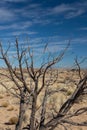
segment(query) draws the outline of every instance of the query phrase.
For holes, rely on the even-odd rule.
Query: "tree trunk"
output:
[[[45,115],[46,111],[46,107],[47,95],[47,89],[46,87],[45,93],[43,98],[42,107],[41,114],[40,123],[39,130],[45,130],[47,128],[44,127]]]
[[[15,127],[15,130],[22,130],[23,117],[25,112],[25,108],[24,97],[24,92],[22,92],[20,102],[19,115],[18,121]]]
[[[35,130],[35,119],[36,107],[37,95],[35,93],[33,96],[32,107],[32,109],[30,119],[30,130]]]
[[[35,83],[35,88],[34,92],[32,96],[33,100],[32,98],[32,107],[30,119],[30,130],[35,130],[35,118],[36,110],[37,96],[37,92],[38,84],[38,80],[36,80]]]

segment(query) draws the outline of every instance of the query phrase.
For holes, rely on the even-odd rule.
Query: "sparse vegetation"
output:
[[[16,41],[16,54],[15,54],[18,65],[19,66],[15,67],[14,66],[9,59],[10,59],[8,54],[9,48],[7,48],[7,51],[4,50],[1,44],[0,45],[1,56],[0,58],[4,61],[7,68],[4,69],[5,73],[1,72],[0,73],[1,76],[5,78],[6,82],[0,82],[2,86],[6,89],[6,91],[11,93],[17,100],[15,101],[19,101],[15,104],[18,105],[19,110],[17,114],[18,114],[18,117],[14,117],[14,116],[9,119],[8,124],[13,125],[15,125],[15,130],[22,130],[24,126],[23,123],[27,121],[28,124],[26,124],[25,128],[29,127],[27,128],[30,130],[43,130],[43,128],[46,130],[54,130],[58,127],[60,126],[61,130],[63,129],[61,128],[67,129],[67,125],[66,124],[70,125],[79,126],[87,126],[87,122],[83,121],[79,122],[75,120],[71,119],[77,117],[87,112],[87,106],[85,107],[81,107],[73,111],[70,110],[74,107],[75,108],[76,103],[79,99],[84,97],[85,94],[87,94],[87,75],[84,71],[84,75],[81,74],[81,70],[82,69],[78,69],[77,77],[78,78],[73,81],[71,76],[71,80],[68,74],[71,73],[72,76],[73,72],[68,70],[65,74],[63,69],[62,73],[57,72],[59,71],[57,68],[55,69],[54,65],[60,62],[68,48],[69,44],[58,56],[51,58],[48,54],[48,60],[43,62],[39,68],[35,68],[34,65],[34,58],[33,51],[30,50],[30,47],[25,48],[21,48],[21,51],[17,38]],[[14,110],[14,107],[10,106],[7,102],[2,102],[1,106],[5,107],[9,107],[6,110],[10,112]],[[45,52],[46,51],[47,45],[46,45],[44,49],[44,51],[43,56]],[[8,81],[12,83],[12,88],[9,84],[8,86]],[[26,118],[25,112],[29,111]],[[69,88],[73,85],[73,91]],[[78,64],[78,62],[76,59],[76,63]],[[59,73],[60,74],[61,79],[60,77],[59,79]],[[77,65],[79,67],[77,68],[81,67]]]
[[[4,130],[11,130],[11,128],[7,128]]]
[[[9,103],[5,101],[6,102],[2,102],[1,104],[1,107],[8,107],[9,105]]]
[[[18,117],[11,117],[8,122],[8,124],[12,125],[16,125],[18,121]]]
[[[13,111],[14,109],[14,107],[13,106],[9,106],[9,108],[7,108],[7,111]]]
[[[4,98],[1,94],[0,96],[0,99]]]
[[[72,93],[72,91],[70,90],[67,91],[67,96],[70,96]]]

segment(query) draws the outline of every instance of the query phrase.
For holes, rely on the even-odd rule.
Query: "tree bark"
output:
[[[25,108],[24,97],[24,92],[21,93],[20,105],[19,112],[19,116],[18,121],[15,127],[15,130],[22,130],[23,118],[25,112]]]
[[[38,80],[35,80],[35,87],[34,92],[32,96],[33,100],[32,98],[32,107],[30,119],[30,130],[35,130],[35,118],[36,110],[37,96],[37,92],[38,84]]]
[[[35,119],[36,107],[37,96],[38,95],[34,94],[32,104],[32,109],[30,119],[30,130],[35,130]]]

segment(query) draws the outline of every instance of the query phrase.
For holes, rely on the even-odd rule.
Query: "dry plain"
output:
[[[12,92],[15,90],[11,89],[15,87],[13,83],[5,77],[4,78],[1,74],[0,79],[0,83],[1,83],[4,82],[8,89],[6,89],[0,84],[0,130],[14,130],[15,128],[15,124],[17,120],[16,120],[18,116],[19,108],[19,100],[16,96],[11,93]],[[64,88],[65,92],[60,92],[56,93],[49,98],[47,102],[47,110],[48,116],[49,118],[53,111],[54,110],[52,110],[54,106],[57,111],[58,111],[63,103],[71,96],[74,91],[76,87],[76,85],[79,81],[80,78],[79,77],[78,71],[73,70],[69,69],[59,69],[58,71],[58,75],[57,79],[55,83],[50,89],[55,90],[59,89]],[[83,96],[85,97],[80,98],[80,101],[75,103],[71,110],[72,111],[74,111],[79,108],[83,107],[87,107],[87,95]],[[86,113],[76,117],[73,117],[72,120],[80,122],[81,121],[87,121],[87,111]],[[69,130],[87,130],[87,127],[81,127],[77,126],[77,127],[70,125],[66,125],[68,129]],[[27,125],[28,120],[27,115],[30,114],[30,109],[29,107],[25,114],[24,123],[24,127],[26,123]],[[37,103],[37,107],[39,107],[41,102],[41,94],[40,96]],[[27,76],[26,72],[24,72],[26,76],[26,81],[27,83],[30,82],[29,78]],[[0,73],[7,73],[6,70],[0,69]],[[64,130],[64,128],[58,127],[57,126],[56,130]],[[81,73],[81,75],[85,75],[83,74],[86,73],[86,70],[82,70]],[[15,121],[14,120],[12,124],[12,122],[13,118]],[[47,77],[48,79],[48,76]],[[39,83],[40,85],[40,82]]]

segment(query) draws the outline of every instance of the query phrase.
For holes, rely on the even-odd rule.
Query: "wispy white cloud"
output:
[[[24,34],[27,35],[36,34],[38,32],[26,31],[15,31],[10,34],[14,36],[19,36]]]
[[[76,37],[78,38],[73,38],[72,40],[72,44],[77,44],[75,45],[80,44],[87,44],[87,37]]]
[[[84,2],[80,3],[82,2],[75,2],[71,4],[65,4],[63,3],[54,7],[44,8],[42,8],[42,6],[40,4],[32,6],[33,5],[25,7],[26,8],[19,11],[21,11],[23,16],[30,17],[34,20],[38,20],[37,21],[38,24],[42,18],[43,22],[40,23],[43,23],[48,22],[48,23],[52,22],[53,19],[50,19],[50,22],[49,19],[48,15],[49,16],[51,17],[52,16],[56,17],[55,16],[63,15],[62,16],[67,19],[74,18],[83,14],[86,12],[87,12],[87,3],[85,0]],[[30,8],[33,7],[36,6],[35,8]],[[26,11],[29,9],[29,12]]]
[[[7,8],[2,8],[1,6],[0,11],[0,21],[10,21],[14,20],[15,16],[14,12],[13,12]]]
[[[26,29],[32,26],[32,22],[28,21],[26,21],[22,22],[24,21],[20,22],[9,24],[4,25],[0,26],[0,30],[6,30],[11,29],[18,30],[16,29],[21,30]]]
[[[7,32],[9,33],[5,36],[10,36],[10,38],[13,37],[17,37],[18,35],[18,37],[22,35],[26,35],[27,36],[37,34],[37,32],[29,31],[25,31],[21,30],[19,31]]]
[[[3,0],[3,2],[14,2],[12,3],[17,2],[25,2],[29,0]]]
[[[1,7],[0,10],[0,22],[4,23],[2,22],[6,21],[5,22],[9,21],[14,23],[7,24],[9,23],[5,23],[5,25],[1,25],[0,28],[1,32],[3,30],[10,30],[11,28],[11,32],[9,33],[8,34],[15,36],[15,35],[28,34],[35,34],[38,32],[32,31],[26,31],[28,30],[33,26],[37,25],[38,24],[42,25],[55,24],[59,25],[63,23],[64,22],[57,21],[57,17],[60,15],[62,15],[63,18],[67,19],[74,18],[81,15],[87,11],[87,2],[79,3],[81,2],[76,2],[72,4],[65,4],[63,3],[54,7],[44,7],[40,4],[33,3],[32,5],[32,2],[26,6],[24,4],[23,8],[19,7],[20,8],[14,7],[16,8],[9,6]],[[47,36],[47,39],[45,37],[45,40],[43,38],[42,41],[48,41],[49,38]],[[38,38],[33,42],[40,42]],[[25,0],[14,0],[15,1],[13,2],[19,1],[21,2]],[[83,28],[82,30],[87,30],[87,28]],[[3,0],[6,1],[13,1],[13,0]]]
[[[37,59],[40,58],[41,55],[43,55],[45,45],[47,44],[45,43],[42,44],[41,41],[39,44],[35,42],[32,43],[31,39],[29,39],[29,45],[28,43],[25,39],[25,42],[22,38],[22,40],[19,39],[19,43],[21,47],[26,48],[29,46],[31,50],[33,50],[34,55]],[[49,54],[47,53],[53,54],[58,53],[65,48],[66,44],[64,44],[64,41],[60,41],[62,42],[57,43],[59,42],[50,42],[47,47],[45,54]],[[12,47],[11,45],[12,49],[11,47],[12,51],[11,49],[9,52],[10,55],[14,55],[16,53],[14,47],[14,43],[15,41],[11,43]],[[38,38],[37,39],[38,40],[40,41],[42,38],[40,37]],[[34,42],[36,39],[36,37],[35,39],[34,37]],[[54,40],[54,37],[53,38]]]
[[[33,25],[37,24],[46,25],[52,23],[56,24],[55,23],[61,24],[60,21],[57,21],[54,19],[47,16],[52,16],[53,15],[50,8],[44,8],[46,7],[43,8],[41,4],[32,4],[32,3],[28,5],[23,7],[24,8],[18,8],[14,9],[15,14],[17,14],[17,18],[20,14],[20,17],[24,19],[25,18],[26,20],[26,18],[32,21]]]
[[[81,2],[83,3],[77,2],[75,2],[71,4],[61,4],[49,10],[51,10],[51,11],[47,13],[51,15],[52,14],[56,15],[60,15],[60,14],[64,16],[64,17],[68,19],[76,17],[81,15],[86,12],[87,12],[87,2]]]
[[[80,30],[87,31],[87,27],[83,27],[81,28],[77,29]]]
[[[55,7],[52,9],[52,13],[57,14],[63,13],[67,11],[74,10],[74,8],[67,4],[62,4],[60,5],[59,5]]]
[[[66,14],[65,18],[69,19],[72,18],[82,15],[85,11],[86,10],[75,10],[77,11],[72,11],[67,14]]]
[[[75,2],[71,4],[66,4],[62,3],[59,5],[54,6],[56,7],[47,7],[49,8],[43,7],[41,4],[37,3],[39,4],[33,3],[32,2],[26,6],[25,7],[25,4],[23,8],[11,8],[13,7],[6,8],[6,3],[4,8],[0,8],[0,15],[1,13],[0,18],[2,22],[4,18],[4,20],[8,20],[10,21],[14,19],[18,19],[22,18],[20,19],[24,18],[22,19],[26,18],[30,19],[33,23],[34,24],[49,24],[51,22],[53,22],[53,17],[52,19],[49,17],[54,16],[54,18],[60,15],[63,15],[61,16],[67,19],[74,18],[83,14],[86,12],[87,12],[87,2]],[[8,1],[9,2],[25,2],[28,0],[4,0],[4,2]],[[7,4],[8,6],[8,3]]]

